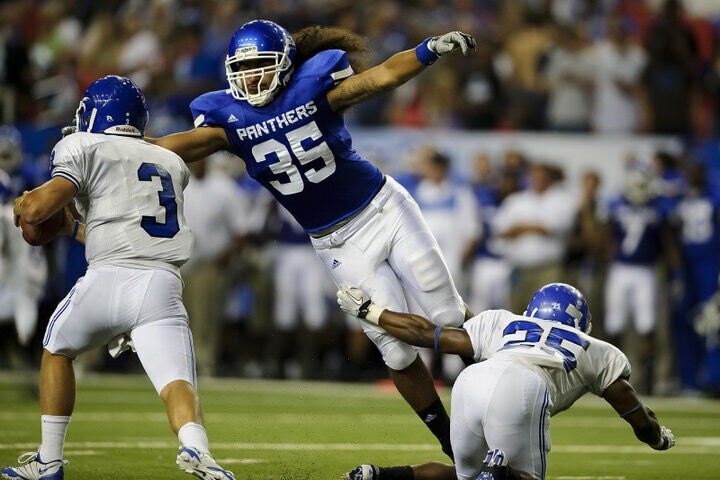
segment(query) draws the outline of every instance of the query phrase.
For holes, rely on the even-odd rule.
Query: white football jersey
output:
[[[611,383],[620,378],[628,378],[630,374],[630,363],[620,350],[608,343],[585,334],[576,329],[557,322],[526,317],[503,310],[490,310],[481,313],[464,324],[473,346],[475,360],[480,361],[495,358],[517,362],[536,372],[545,380],[554,405],[551,411],[553,415],[568,408],[588,391],[600,396]]]
[[[78,189],[76,204],[86,223],[86,257],[90,266],[114,265],[148,269],[159,268],[175,272],[190,256],[193,240],[192,234],[186,223],[183,211],[183,190],[187,185],[190,173],[183,161],[172,152],[137,138],[79,132],[63,138],[55,147],[51,155],[52,176],[65,178],[75,184]]]

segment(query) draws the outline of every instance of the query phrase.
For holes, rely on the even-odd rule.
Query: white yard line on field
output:
[[[551,480],[625,480],[626,477],[622,476],[560,476],[556,477],[550,477]]]
[[[334,443],[327,444],[315,443],[301,444],[287,443],[216,443],[211,446],[216,451],[238,450],[303,451],[437,451],[437,445],[433,444],[356,444]],[[583,454],[591,453],[600,454],[659,454],[645,445],[628,446],[608,445],[598,445],[572,446],[555,446],[552,451],[556,453]],[[68,442],[65,448],[72,449],[173,449],[177,448],[177,442],[156,441],[152,442],[129,442]],[[698,455],[717,455],[717,448],[713,445],[678,445],[673,450],[673,454]],[[37,448],[37,443],[6,443],[0,445],[0,450],[17,450]]]
[[[229,464],[251,464],[266,463],[270,461],[266,459],[260,459],[246,458],[242,459],[232,458],[219,458],[215,460],[222,465]]]
[[[408,415],[397,415],[393,413],[383,414],[324,414],[306,413],[302,414],[294,413],[266,414],[259,419],[256,413],[210,413],[205,416],[210,422],[251,421],[256,422],[260,420],[270,423],[287,424],[296,424],[300,422],[307,422],[316,423],[319,416],[332,423],[347,423],[413,425],[418,421],[415,417]],[[163,424],[167,423],[167,415],[162,412],[116,412],[97,411],[93,412],[78,412],[73,417],[73,422],[107,422],[142,423],[154,422]],[[620,429],[627,429],[626,423],[621,421],[610,421],[606,418],[587,416],[574,416],[565,418],[552,418],[552,429],[576,429],[580,427],[615,430]],[[720,418],[683,418],[679,421],[676,416],[675,423],[682,421],[684,427],[694,429],[720,431]],[[34,412],[0,412],[0,421],[35,420],[39,415]],[[720,437],[697,437],[701,438],[710,438],[709,443]],[[717,447],[720,443],[715,443]]]

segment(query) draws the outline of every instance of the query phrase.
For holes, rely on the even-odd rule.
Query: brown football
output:
[[[39,246],[44,245],[53,240],[62,227],[65,220],[65,215],[62,209],[45,221],[35,225],[28,224],[20,220],[20,226],[24,240],[29,244],[33,246]]]

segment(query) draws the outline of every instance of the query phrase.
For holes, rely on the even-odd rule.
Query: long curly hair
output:
[[[296,51],[295,62],[299,65],[321,51],[332,49],[340,49],[347,53],[351,65],[356,74],[367,69],[367,58],[368,50],[365,38],[345,29],[333,27],[310,26],[296,32],[291,35],[296,44]]]

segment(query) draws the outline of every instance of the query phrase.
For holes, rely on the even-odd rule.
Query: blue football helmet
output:
[[[149,115],[144,95],[141,91],[132,81],[125,77],[110,75],[101,78],[92,83],[85,92],[76,112],[75,122],[78,131],[138,137],[142,137],[149,119]]]
[[[288,84],[293,72],[293,62],[296,51],[295,42],[287,31],[276,23],[264,20],[255,20],[242,25],[234,34],[230,43],[225,63],[227,77],[232,95],[236,99],[245,100],[251,105],[256,107],[263,106],[272,101],[282,87]],[[265,75],[272,75],[272,80],[268,86],[264,87],[262,81]]]
[[[531,299],[524,316],[558,322],[575,328],[589,334],[592,326],[591,317],[586,299],[578,289],[570,285],[561,283],[551,283],[537,290]]]

